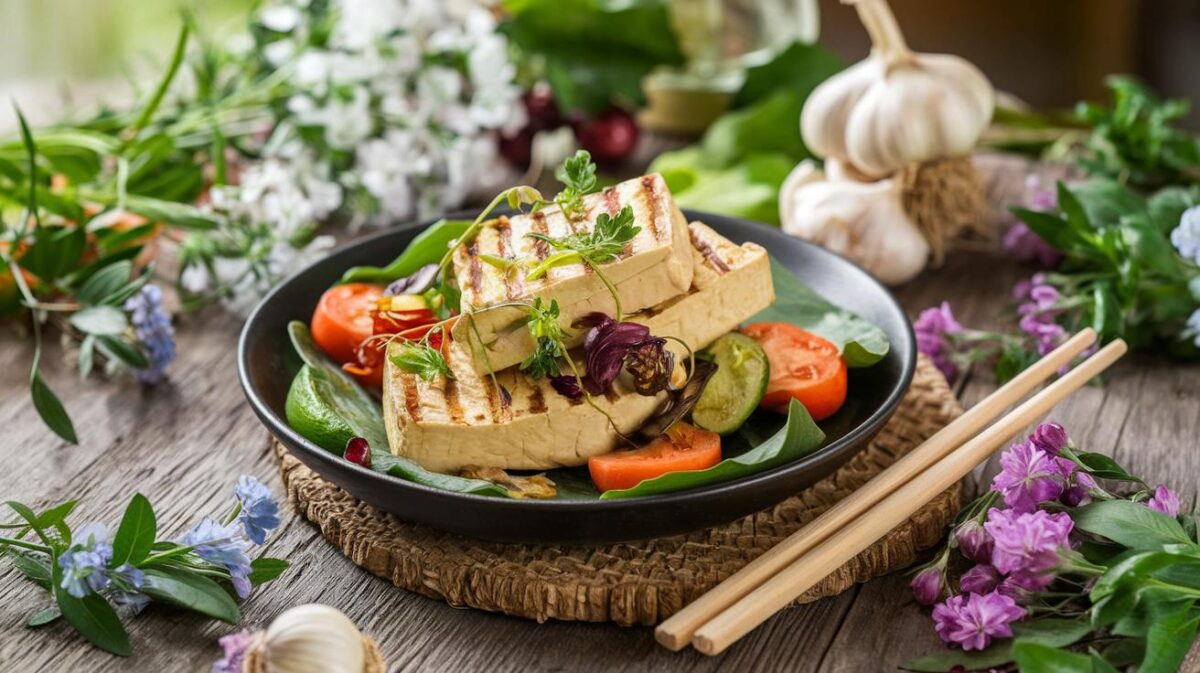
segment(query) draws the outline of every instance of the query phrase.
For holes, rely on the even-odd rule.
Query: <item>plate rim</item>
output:
[[[761,485],[837,458],[864,436],[873,436],[892,416],[910,387],[916,369],[917,355],[913,327],[903,308],[890,289],[846,257],[807,241],[789,236],[775,227],[748,219],[684,208],[683,212],[689,222],[699,220],[711,226],[714,222],[727,221],[760,229],[769,235],[783,236],[793,245],[811,248],[816,254],[832,256],[881,291],[901,320],[906,347],[897,384],[873,413],[842,437],[801,458],[764,471],[726,482],[674,492],[624,498],[584,500],[532,499],[506,498],[447,490],[413,482],[352,463],[316,445],[292,429],[283,418],[276,415],[251,383],[248,344],[253,328],[278,294],[304,274],[330,257],[412,230],[424,229],[440,219],[471,218],[478,213],[473,210],[452,212],[438,218],[406,222],[369,235],[352,239],[280,282],[261,299],[244,322],[237,341],[237,373],[242,390],[255,415],[271,434],[291,451],[302,450],[310,457],[334,470],[346,470],[394,488],[415,491],[426,496],[517,511],[593,512],[599,510],[618,510],[641,506],[682,505]],[[328,478],[307,461],[301,460],[324,478]],[[895,352],[900,344],[890,343],[889,349]]]

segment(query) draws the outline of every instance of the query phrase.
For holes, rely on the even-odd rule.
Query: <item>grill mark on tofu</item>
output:
[[[490,417],[493,421],[501,419],[502,410],[498,393],[490,379],[484,382],[483,386],[487,400]]]
[[[663,242],[663,237],[666,233],[665,229],[658,227],[658,220],[660,213],[660,201],[659,196],[656,192],[656,182],[653,176],[643,176],[640,181],[641,191],[645,201],[647,213],[646,224],[649,231],[657,242]]]
[[[468,258],[469,268],[469,286],[474,296],[478,296],[482,294],[482,277],[483,273],[481,261],[478,256],[478,248],[477,241],[473,241],[466,249]]]
[[[404,395],[404,401],[407,413],[413,422],[420,422],[422,417],[420,403],[418,397],[418,389],[413,375],[403,375],[402,380]]]
[[[458,383],[453,379],[446,378],[444,385],[444,396],[448,414],[452,423],[461,423],[464,419],[463,408],[459,398]]]
[[[619,195],[615,187],[607,187],[603,193],[604,210],[611,216],[616,216],[621,210]]]
[[[547,407],[543,392],[539,387],[535,387],[531,392],[528,399],[529,405],[528,413],[535,414],[546,412]]]
[[[689,227],[689,237],[694,248],[700,252],[705,259],[707,264],[720,275],[723,275],[731,270],[728,265],[711,243],[700,236],[693,230]]]
[[[501,216],[496,226],[497,234],[497,252],[499,257],[508,258],[511,252],[515,256],[512,238],[512,227],[508,216]],[[504,281],[507,301],[520,296],[523,292],[523,284],[520,273],[509,273],[502,270],[497,270],[504,274]]]
[[[539,210],[531,214],[531,224],[530,228],[531,232],[543,235],[548,235],[548,226],[546,222],[544,212]],[[533,245],[534,253],[540,262],[549,256],[550,250],[549,244],[543,240],[533,239]]]

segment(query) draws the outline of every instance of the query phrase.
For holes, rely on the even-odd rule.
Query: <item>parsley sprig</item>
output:
[[[586,150],[578,150],[573,156],[568,158],[555,170],[555,177],[565,186],[553,199],[567,218],[573,220],[583,216],[586,211],[583,202],[583,197],[598,190],[595,164]]]
[[[403,370],[413,374],[426,381],[431,381],[440,376],[444,376],[448,379],[454,379],[453,374],[441,352],[433,347],[426,341],[421,341],[404,344],[396,355],[391,356],[392,363]]]
[[[534,379],[561,375],[560,360],[567,357],[567,350],[565,346],[566,333],[559,324],[560,310],[557,301],[553,299],[546,305],[539,296],[530,306],[527,327],[535,343],[535,351],[520,364],[520,369]]]
[[[542,234],[530,232],[527,236],[543,241],[557,251],[532,268],[527,275],[527,280],[535,280],[543,276],[552,268],[565,265],[581,263],[589,267],[604,284],[613,298],[618,322],[623,315],[619,294],[613,284],[600,269],[600,265],[615,260],[640,231],[640,227],[635,226],[631,206],[626,206],[615,216],[610,216],[606,213],[599,214],[595,227],[591,232],[573,234],[560,239],[554,239]]]

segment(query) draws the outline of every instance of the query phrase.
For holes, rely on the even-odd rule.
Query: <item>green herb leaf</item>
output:
[[[1034,642],[1015,640],[1012,647],[1013,657],[1019,670],[1028,673],[1094,673],[1093,665],[1091,657],[1079,654]]]
[[[776,297],[775,303],[746,322],[781,322],[793,324],[828,339],[842,349],[842,355],[849,367],[864,367],[873,365],[886,355],[890,347],[886,334],[879,328],[864,319],[829,302],[803,283],[784,266],[771,258],[772,276]]]
[[[145,368],[149,366],[149,362],[143,353],[135,346],[118,337],[112,336],[98,336],[96,340],[96,347],[107,357],[118,360],[134,368]]]
[[[1181,543],[1190,544],[1190,539],[1176,520],[1139,503],[1125,500],[1110,500],[1095,502],[1070,512],[1077,529],[1102,536],[1132,549],[1153,549],[1165,545]]]
[[[82,309],[70,316],[70,323],[86,334],[115,336],[123,333],[128,325],[125,314],[120,310],[111,306],[90,306]]]
[[[601,496],[602,500],[651,495],[695,488],[729,481],[764,471],[805,456],[821,446],[825,438],[824,432],[817,426],[803,406],[793,399],[789,410],[786,425],[774,435],[750,451],[734,457],[725,459],[713,467],[702,470],[667,473],[655,478],[646,480],[628,489],[606,491]]]
[[[128,636],[115,611],[101,595],[93,593],[81,598],[74,597],[61,587],[61,570],[54,563],[53,570],[53,593],[62,615],[72,627],[90,642],[101,649],[120,656],[129,656],[132,652]]]
[[[34,233],[34,239],[26,254],[20,259],[20,266],[46,283],[54,283],[76,267],[86,247],[86,232],[81,228],[73,226],[52,226],[46,225],[38,228]]]
[[[555,178],[568,189],[581,196],[592,193],[597,190],[596,166],[592,160],[590,153],[585,150],[580,149],[572,156],[567,158],[555,171]]]
[[[237,604],[227,591],[214,581],[206,577],[189,572],[165,567],[145,568],[145,584],[141,591],[154,599],[175,605],[230,624],[238,624],[242,616]]]
[[[572,234],[559,239],[536,233],[528,233],[527,237],[543,241],[560,252],[547,258],[537,265],[526,275],[531,280],[541,277],[551,268],[585,261],[594,270],[601,265],[616,259],[630,242],[637,236],[641,228],[633,224],[634,216],[630,206],[626,206],[615,216],[610,216],[605,212],[598,215],[594,228],[590,232]]]
[[[426,381],[431,381],[442,375],[453,380],[454,376],[440,351],[427,344],[421,343],[396,344],[394,349],[389,347],[389,358],[392,363],[403,370],[413,374]]]
[[[567,354],[565,343],[566,334],[559,324],[560,310],[557,301],[552,299],[547,307],[539,296],[533,302],[527,324],[527,328],[535,343],[535,350],[520,365],[520,369],[535,380],[550,376],[559,376],[561,372],[560,362]]]
[[[388,283],[411,275],[423,266],[440,262],[452,243],[461,237],[471,225],[471,221],[461,220],[447,220],[443,219],[432,225],[417,235],[397,258],[384,267],[361,266],[351,268],[344,273],[341,279],[341,283],[356,282],[365,282]]]
[[[151,505],[147,498],[138,492],[133,497],[126,509],[112,544],[112,565],[118,566],[124,563],[138,564],[148,556],[154,542],[157,531],[155,514]]]
[[[65,441],[71,444],[77,444],[78,442],[73,424],[62,403],[44,381],[39,371],[35,369],[32,374],[30,382],[31,395],[34,407],[45,424],[56,434]]]
[[[55,621],[62,616],[61,610],[56,605],[42,610],[29,617],[26,622],[26,626],[30,628],[35,628],[49,624]]]
[[[119,289],[129,281],[132,271],[132,263],[127,260],[120,260],[99,269],[84,281],[75,294],[78,300],[86,304],[95,305],[104,303],[105,299],[116,293]]]
[[[1123,467],[1110,457],[1104,454],[1089,452],[1080,452],[1075,455],[1080,465],[1084,467],[1088,472],[1094,476],[1106,479],[1136,482],[1141,481],[1127,472]]]
[[[256,586],[273,580],[280,576],[290,565],[287,561],[280,559],[268,557],[260,557],[251,561],[251,571],[248,577],[251,584]]]
[[[50,589],[52,572],[47,557],[21,551],[13,551],[8,554],[14,567],[28,578],[46,589]]]

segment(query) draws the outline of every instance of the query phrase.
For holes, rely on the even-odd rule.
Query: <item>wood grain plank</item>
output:
[[[926,612],[911,602],[904,574],[897,573],[840,596],[783,612],[718,658],[669,653],[655,646],[649,629],[570,623],[537,624],[505,616],[460,609],[401,591],[359,570],[286,507],[283,526],[267,547],[270,554],[290,559],[293,568],[244,603],[245,627],[259,629],[287,607],[314,601],[337,605],[380,641],[393,671],[555,671],[597,669],[624,671],[879,671],[938,646]],[[83,500],[74,522],[100,520],[115,524],[133,491],[144,492],[155,505],[162,529],[178,536],[203,515],[214,514],[228,503],[237,474],[254,474],[278,490],[280,485],[263,431],[242,399],[233,364],[238,322],[214,310],[184,317],[177,326],[180,356],[165,387],[143,390],[131,383],[77,380],[51,347],[49,379],[71,411],[84,442],[75,448],[64,445],[37,422],[25,392],[29,346],[10,331],[0,333],[0,486],[0,496],[43,505],[74,496]],[[1177,484],[1190,504],[1197,499],[1200,460],[1194,439],[1200,435],[1200,370],[1140,357],[1118,366],[1105,387],[1086,389],[1053,413],[1089,449],[1109,452],[1153,478]],[[158,606],[128,622],[136,653],[130,660],[111,657],[88,647],[63,624],[32,631],[21,626],[27,616],[46,606],[46,595],[0,562],[0,661],[13,671],[204,671],[219,654],[216,638],[235,629]],[[910,314],[948,298],[964,323],[984,328],[999,327],[1011,310],[1007,297],[1012,283],[1029,272],[988,257],[961,256],[897,293]],[[982,367],[964,377],[958,386],[966,405],[978,400],[995,386]]]

